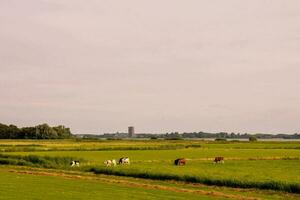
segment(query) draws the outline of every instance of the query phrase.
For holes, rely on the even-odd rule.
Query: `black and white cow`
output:
[[[103,163],[107,166],[116,166],[116,160],[114,159],[110,160],[103,161],[105,162]]]
[[[128,164],[129,166],[130,162],[130,159],[127,157],[122,157],[124,158],[120,158],[118,164]]]
[[[72,167],[75,166],[79,166],[80,162],[76,160],[72,160],[70,164]]]

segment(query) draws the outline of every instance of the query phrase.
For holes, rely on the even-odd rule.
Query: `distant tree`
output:
[[[231,138],[235,138],[236,136],[234,132],[233,131],[230,135]]]
[[[226,132],[221,132],[216,134],[217,138],[227,138],[228,137],[228,133]]]
[[[36,126],[36,134],[38,139],[51,139],[58,138],[57,132],[47,124],[43,124]]]
[[[70,129],[62,125],[54,127],[51,127],[47,124],[42,124],[34,127],[30,127],[18,128],[17,126],[13,125],[9,125],[1,124],[0,122],[0,139],[51,139],[64,138],[68,138],[72,137],[72,135]]]
[[[256,142],[257,140],[258,139],[254,136],[250,136],[249,139],[250,142]]]
[[[18,134],[20,134],[20,130],[17,126],[13,125],[9,125],[8,134],[9,134],[9,138],[12,139],[19,139],[22,137]]]
[[[37,139],[36,128],[34,127],[23,127],[25,128],[21,128],[21,134],[22,134],[24,139]]]
[[[65,127],[66,126],[60,125],[59,126],[53,127],[53,130],[57,133],[57,137],[60,138],[67,138],[71,137],[71,133],[70,129]]]
[[[7,125],[3,124],[0,123],[0,139],[5,139],[9,138],[9,127]]]

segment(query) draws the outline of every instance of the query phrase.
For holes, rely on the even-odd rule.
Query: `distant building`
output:
[[[128,128],[128,135],[131,139],[132,136],[133,138],[135,134],[134,128],[135,127],[131,126],[129,127]]]

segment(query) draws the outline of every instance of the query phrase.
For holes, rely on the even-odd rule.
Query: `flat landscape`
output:
[[[190,1],[174,0],[153,1],[133,0],[100,1],[66,0],[0,0],[0,200],[220,200],[300,200],[300,53],[300,0],[257,0],[245,1],[237,0],[215,1],[194,0]]]
[[[19,199],[22,195],[22,199],[40,199],[42,194],[44,199],[55,199],[62,196],[66,199],[81,199],[85,198],[100,199],[112,198],[131,199],[199,199],[246,199],[300,199],[300,142],[294,141],[288,142],[278,141],[266,142],[224,141],[218,142],[212,141],[190,140],[92,140],[69,139],[67,140],[0,140],[0,173],[1,179],[0,190],[0,199]],[[104,161],[112,159],[117,160],[122,157],[130,157],[130,165],[105,166]],[[185,158],[187,162],[185,166],[174,166],[174,160],[178,158]],[[214,158],[220,156],[224,157],[224,163],[213,163]],[[72,160],[80,160],[80,166],[69,166]],[[16,189],[21,192],[16,193]],[[27,192],[37,190],[37,192]]]

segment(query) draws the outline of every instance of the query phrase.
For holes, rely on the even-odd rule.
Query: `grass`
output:
[[[204,159],[211,159],[217,156],[223,156],[227,159],[260,159],[267,158],[272,159],[281,158],[300,158],[300,150],[294,149],[222,149],[218,148],[214,149],[208,148],[187,148],[189,149],[167,150],[147,150],[139,151],[141,150],[105,151],[70,151],[30,152],[12,152],[8,154],[15,155],[33,155],[46,156],[44,155],[53,156],[65,156],[83,158],[90,161],[94,161],[96,163],[101,163],[105,160],[114,158],[117,159],[121,157],[128,156],[135,162],[144,161],[171,161],[175,159],[180,157],[184,157],[190,159]]]
[[[104,183],[99,181],[75,179],[66,179],[58,176],[54,177],[48,176],[37,176],[22,174],[15,174],[7,172],[0,172],[0,199],[6,200],[23,199],[21,200],[41,199],[45,200],[49,199],[68,199],[72,200],[89,199],[120,199],[124,200],[129,199],[143,199],[147,200],[162,199],[184,200],[185,199],[202,199],[206,200],[215,199],[224,199],[226,198],[211,197],[204,195],[199,195],[184,193],[175,193],[172,191],[168,191],[155,189],[151,189],[139,187],[135,187],[113,184]]]
[[[15,166],[0,166],[0,179],[1,177],[1,173],[9,173],[16,176],[27,174],[34,176],[45,177],[43,176],[57,177],[61,180],[62,179],[74,180],[74,184],[78,184],[77,180],[81,180],[90,182],[94,184],[110,185],[135,187],[147,189],[155,189],[158,193],[162,191],[172,191],[172,199],[181,199],[179,197],[181,193],[188,193],[187,198],[191,196],[196,196],[200,199],[207,199],[207,197],[214,199],[222,199],[220,198],[243,200],[265,199],[274,200],[295,200],[300,198],[299,194],[285,193],[276,191],[245,189],[236,189],[227,187],[205,186],[207,185],[192,184],[170,181],[164,181],[144,179],[107,175],[93,175],[78,171],[59,170],[34,168],[22,166],[19,167]],[[141,199],[141,196],[132,196],[132,199]],[[131,193],[132,191],[128,189],[127,193]],[[118,192],[118,190],[113,190],[114,192]],[[167,199],[171,198],[169,195]],[[1,189],[1,183],[0,185],[0,191]]]
[[[26,165],[31,166],[71,170],[67,162],[62,161],[75,158],[84,161],[82,167],[75,169],[91,171],[96,173],[123,176],[161,180],[173,180],[239,188],[271,189],[273,190],[300,193],[300,142],[215,142],[182,140],[174,141],[157,140],[137,141],[128,141],[118,140],[114,141],[76,140],[60,140],[26,141],[0,140],[0,149],[5,147],[5,152],[0,158],[0,164]],[[108,168],[103,166],[103,161],[107,159],[117,159],[126,156],[130,157],[132,165],[128,166],[118,166],[114,168]],[[177,167],[172,164],[174,159],[181,157],[188,158],[187,166]],[[220,164],[216,165],[212,164],[212,159],[217,156],[225,156],[225,164]],[[35,150],[24,152],[18,150],[27,147]]]
[[[63,168],[70,168],[70,162],[73,160],[78,160],[71,157],[54,157],[46,156],[28,155],[24,156],[18,155],[4,155],[0,154],[0,165],[12,165],[31,166],[37,167],[52,168],[56,168],[54,169]]]
[[[210,185],[226,186],[231,187],[248,188],[269,189],[286,191],[287,192],[300,193],[300,186],[299,182],[300,172],[299,161],[289,160],[291,161],[284,161],[280,160],[272,161],[228,161],[223,165],[214,165],[210,162],[190,162],[187,166],[181,167],[177,167],[170,164],[154,163],[138,164],[130,166],[124,166],[113,168],[100,167],[90,169],[96,173],[111,174],[115,175],[164,180],[174,180],[205,184]],[[284,171],[288,171],[290,173],[281,173]]]
[[[239,141],[239,142],[230,141],[228,142],[221,142],[217,143],[215,142],[211,142],[201,145],[205,148],[211,148],[232,149],[300,149],[300,142],[290,141],[277,141],[259,142],[243,142]]]
[[[241,142],[230,141],[224,142],[222,141],[218,142],[212,141],[190,140],[90,140],[70,139],[65,140],[0,140],[0,152],[27,151],[60,151],[64,150],[69,151],[74,150],[72,151],[113,150],[154,150],[194,148],[207,148],[234,149],[300,149],[300,143],[291,141],[277,142],[274,141],[270,142]]]
[[[300,160],[296,159],[270,160],[252,160],[251,156],[259,151],[267,151],[266,155],[284,156],[283,152],[294,152],[299,150],[283,149],[279,150],[277,149],[257,150],[249,149],[243,150],[241,149],[229,150],[230,154],[238,158],[242,155],[247,156],[240,160],[226,160],[224,164],[220,164],[214,165],[211,161],[201,160],[188,160],[188,164],[183,167],[177,167],[172,164],[172,157],[185,154],[192,157],[201,149],[184,149],[186,150],[142,151],[124,151],[120,152],[116,151],[95,152],[87,151],[79,152],[81,151],[68,152],[64,151],[60,152],[30,152],[36,156],[41,156],[42,160],[51,156],[56,159],[60,158],[64,160],[69,157],[79,157],[89,160],[90,165],[98,165],[97,168],[93,167],[91,171],[98,173],[137,177],[143,178],[169,180],[176,180],[201,183],[212,185],[246,188],[254,188],[280,190],[289,192],[300,193],[299,176],[300,178],[300,167],[299,169]],[[133,164],[129,166],[119,166],[113,169],[107,168],[102,165],[103,161],[113,157],[118,158],[129,154]],[[28,157],[28,153],[14,152],[5,155],[15,156],[20,153],[22,159]],[[206,151],[212,153],[212,149],[202,149]],[[213,153],[219,153],[220,148]],[[227,152],[223,152],[223,154],[214,154],[217,155],[223,155]],[[261,156],[266,154],[261,153]],[[47,164],[51,167],[53,165]],[[201,155],[205,155],[203,152]],[[251,158],[250,160],[245,158]],[[92,168],[88,166],[86,168]]]

